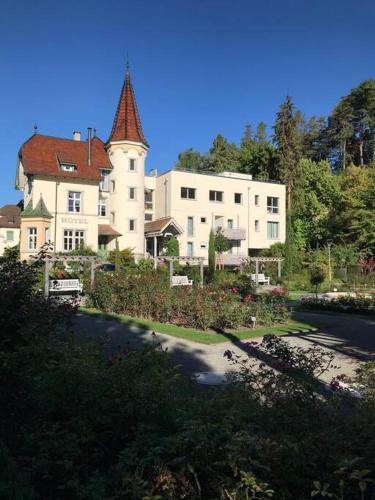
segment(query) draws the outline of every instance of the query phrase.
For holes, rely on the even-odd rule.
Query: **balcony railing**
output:
[[[153,210],[153,202],[147,202],[146,200],[145,205],[145,209],[148,210]]]
[[[246,238],[246,229],[244,228],[222,228],[223,235],[228,239],[231,240],[245,240]]]

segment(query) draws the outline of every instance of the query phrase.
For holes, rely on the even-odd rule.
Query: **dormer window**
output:
[[[77,169],[76,165],[72,164],[65,163],[61,163],[61,170],[69,172],[73,172],[77,170]]]

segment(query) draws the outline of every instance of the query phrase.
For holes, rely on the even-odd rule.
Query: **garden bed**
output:
[[[168,323],[163,323],[150,320],[140,319],[121,314],[103,312],[98,309],[81,307],[79,312],[110,321],[115,321],[130,326],[134,326],[149,331],[153,331],[204,344],[214,344],[248,339],[252,338],[261,337],[267,334],[281,335],[311,331],[315,331],[319,325],[315,322],[305,322],[290,320],[283,324],[269,327],[261,327],[248,330],[239,329],[235,330],[231,329],[222,333],[218,333],[214,331],[202,331],[194,329],[181,327]]]
[[[313,310],[331,311],[336,312],[356,314],[375,315],[375,297],[353,296],[348,294],[344,296],[330,297],[318,297],[318,298],[311,296],[305,297],[301,299],[301,304],[303,308]]]

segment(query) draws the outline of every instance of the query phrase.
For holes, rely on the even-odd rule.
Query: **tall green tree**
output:
[[[276,117],[274,128],[274,140],[277,150],[277,169],[279,178],[286,186],[286,198],[287,210],[298,205],[299,190],[301,179],[301,172],[299,162],[301,155],[301,149],[298,125],[299,119],[297,113],[290,96],[287,96],[285,101],[281,105]]]
[[[300,166],[302,174],[301,193],[301,203],[293,218],[293,226],[296,244],[300,250],[304,250],[310,247],[315,248],[322,245],[326,241],[332,238],[330,234],[330,220],[333,211],[340,199],[340,191],[337,176],[332,173],[331,167],[328,161],[315,162],[308,159],[300,159]]]
[[[191,148],[182,152],[178,156],[178,160],[176,164],[175,163],[175,168],[179,170],[184,170],[199,171],[204,169],[206,156]]]
[[[214,276],[216,268],[216,261],[215,240],[215,235],[212,229],[211,228],[209,236],[208,253],[208,276],[210,280],[212,280]]]
[[[327,130],[327,135],[330,141],[331,157],[336,167],[340,167],[344,169],[352,162],[361,166],[375,162],[375,79],[370,79],[363,82],[356,87],[352,89],[348,95],[342,98],[329,117],[329,122]]]
[[[220,133],[214,140],[212,146],[210,150],[210,157],[208,165],[209,170],[216,172],[231,171],[236,172],[240,171],[240,156],[239,151],[236,145],[228,142]]]

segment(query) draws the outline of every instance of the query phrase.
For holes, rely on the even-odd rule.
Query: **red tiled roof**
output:
[[[91,144],[91,166],[88,165],[88,141],[79,141],[36,134],[22,145],[19,155],[25,170],[25,174],[33,174],[46,175],[82,179],[95,180],[100,181],[100,168],[112,169],[112,168],[103,142],[97,137],[93,138]],[[76,167],[76,171],[68,172],[61,170],[60,163],[73,163]]]
[[[147,146],[148,146],[147,142],[143,133],[134,93],[131,82],[129,70],[127,71],[124,83],[122,89],[112,129],[108,142],[113,141],[127,140],[142,143]]]

